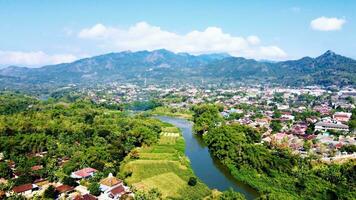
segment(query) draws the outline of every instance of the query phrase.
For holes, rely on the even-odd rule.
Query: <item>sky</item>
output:
[[[306,56],[316,57],[328,50],[356,59],[356,1],[348,0],[301,0],[297,1],[283,0],[264,1],[212,0],[169,0],[131,1],[57,0],[0,0],[0,67],[12,65],[34,67],[65,62],[70,62],[78,59],[112,52],[162,49],[163,48],[175,52],[187,52],[195,55],[209,53],[228,53],[234,56],[239,56],[261,60],[283,60],[296,59]]]

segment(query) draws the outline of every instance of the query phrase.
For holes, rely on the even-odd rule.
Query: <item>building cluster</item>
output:
[[[70,176],[76,183],[77,186],[68,185],[64,183],[58,182],[52,182],[44,178],[40,178],[32,182],[12,187],[12,189],[6,192],[0,190],[0,198],[7,196],[19,195],[23,196],[27,198],[32,198],[36,196],[42,196],[45,191],[51,186],[55,187],[55,192],[58,194],[57,199],[87,200],[117,200],[124,196],[129,196],[134,197],[134,195],[129,187],[124,185],[123,181],[117,178],[110,173],[107,177],[103,178],[99,181],[100,187],[100,195],[95,196],[91,194],[88,188],[88,183],[89,179],[95,176],[98,170],[91,168],[83,168],[76,171],[73,171]],[[13,172],[14,170],[13,179],[19,178],[16,172],[16,164],[12,161],[7,160],[6,162],[10,165]],[[42,166],[34,166],[30,169],[35,171],[42,170]],[[9,180],[1,178],[0,183],[7,184]]]
[[[167,105],[173,107],[184,107],[188,108],[194,104],[205,103],[213,103],[222,105],[224,109],[220,114],[230,123],[238,123],[260,129],[263,133],[262,141],[272,146],[290,148],[295,152],[303,156],[314,155],[319,156],[322,160],[327,161],[345,160],[347,158],[356,158],[356,154],[344,151],[342,147],[356,144],[354,127],[350,127],[350,121],[352,117],[352,110],[355,109],[356,91],[353,89],[345,89],[337,92],[317,87],[294,88],[239,87],[241,88],[213,89],[201,89],[195,88],[177,89],[171,92],[173,97],[184,96],[186,101],[178,102],[173,102],[167,101]]]

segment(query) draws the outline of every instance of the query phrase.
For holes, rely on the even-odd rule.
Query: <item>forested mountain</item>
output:
[[[31,84],[46,83],[61,84],[90,82],[88,83],[115,81],[141,81],[148,78],[152,83],[173,82],[182,82],[206,80],[206,82],[212,81],[217,82],[224,80],[231,82],[238,82],[253,81],[257,83],[262,82],[267,82],[288,85],[336,85],[340,86],[347,85],[355,85],[356,81],[356,61],[329,51],[316,58],[306,57],[296,60],[277,62],[273,62],[257,61],[253,59],[248,59],[240,57],[233,57],[226,54],[209,54],[196,56],[185,53],[175,53],[162,49],[161,50],[132,52],[128,51],[117,53],[112,53],[83,59],[70,63],[46,66],[39,68],[33,68],[17,67],[13,66],[0,70],[0,74],[8,78],[0,77],[0,81],[8,80],[9,77],[14,77],[18,79],[18,82]]]

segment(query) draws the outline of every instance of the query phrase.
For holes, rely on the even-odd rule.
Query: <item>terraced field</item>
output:
[[[184,140],[180,133],[179,129],[171,125],[165,124],[166,127],[164,128],[159,141],[157,144],[150,147],[136,148],[136,156],[127,156],[123,162],[120,170],[122,174],[132,174],[124,180],[130,185],[138,189],[147,190],[154,188],[157,188],[162,194],[165,199],[202,199],[211,193],[210,189],[206,185],[199,181],[197,185],[193,186],[188,186],[188,181],[190,177],[194,176],[194,174],[190,167],[190,162],[184,154]]]

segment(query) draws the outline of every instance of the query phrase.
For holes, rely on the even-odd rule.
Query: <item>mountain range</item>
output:
[[[77,60],[76,62],[45,66],[38,68],[32,68],[12,66],[0,70],[0,84],[5,85],[11,85],[12,82],[27,84],[47,84],[92,83],[117,81],[126,82],[141,82],[144,80],[156,83],[176,83],[182,82],[201,83],[202,79],[204,82],[221,83],[237,82],[248,83],[271,83],[295,86],[306,85],[321,85],[328,86],[332,85],[343,86],[348,85],[355,86],[356,80],[356,61],[352,59],[337,54],[329,50],[323,54],[316,58],[304,57],[298,60],[294,60],[278,62],[260,61],[238,57],[234,57],[227,54],[217,54],[193,55],[186,53],[174,53],[163,49],[151,51],[140,51],[136,52],[126,51],[117,53],[113,53]]]

